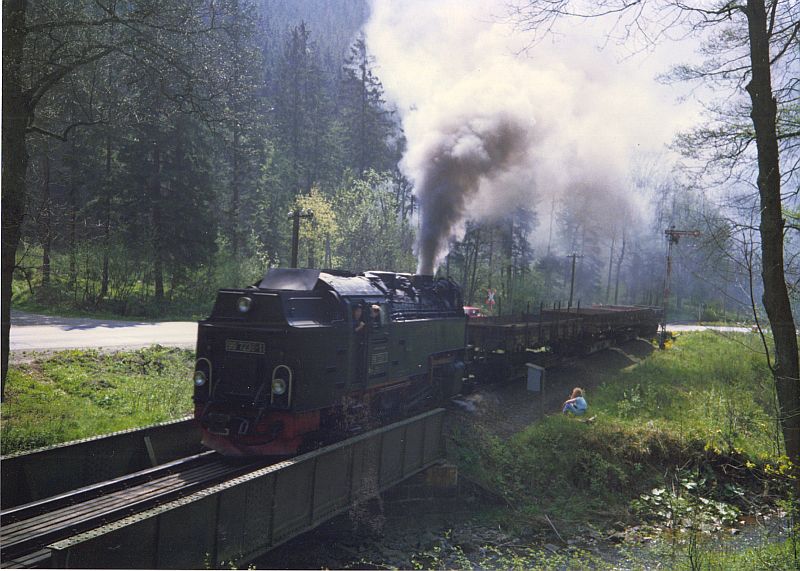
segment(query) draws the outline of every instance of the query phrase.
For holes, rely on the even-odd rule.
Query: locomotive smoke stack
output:
[[[412,283],[414,287],[419,289],[432,286],[434,278],[433,274],[415,274],[412,278]]]

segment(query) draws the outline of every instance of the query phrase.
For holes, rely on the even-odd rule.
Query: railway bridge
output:
[[[442,434],[444,409],[437,409],[272,465],[262,460],[231,462],[213,453],[196,450],[197,437],[189,420],[102,437],[2,459],[2,520],[0,530],[0,561],[3,567],[98,568],[203,568],[245,564],[283,543],[441,461],[445,455]]]

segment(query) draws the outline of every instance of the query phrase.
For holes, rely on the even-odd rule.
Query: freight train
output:
[[[201,426],[204,444],[229,456],[290,455],[334,435],[344,435],[435,405],[460,392],[465,380],[513,377],[527,361],[546,365],[566,356],[590,352],[628,338],[655,334],[660,318],[659,309],[631,307],[606,307],[542,310],[536,315],[468,319],[459,286],[448,278],[377,271],[358,274],[335,270],[270,269],[260,282],[246,289],[220,289],[211,316],[199,323],[194,384],[195,417]]]
[[[587,355],[638,337],[653,338],[657,333],[662,314],[662,308],[639,306],[607,306],[561,308],[556,306],[551,309],[542,306],[536,314],[526,313],[508,316],[470,319],[468,323],[468,342],[475,357],[472,364],[472,370],[475,376],[484,381],[498,380],[523,375],[527,363],[548,367],[572,358]]]

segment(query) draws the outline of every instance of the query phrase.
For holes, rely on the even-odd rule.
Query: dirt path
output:
[[[508,437],[540,419],[543,415],[560,413],[562,402],[566,400],[574,387],[579,386],[586,390],[587,398],[591,409],[592,390],[600,384],[605,376],[635,364],[654,351],[654,347],[650,343],[642,340],[634,340],[621,346],[600,352],[564,365],[548,369],[546,375],[544,402],[540,393],[529,392],[523,379],[482,387],[466,397],[456,400],[458,407],[454,412],[454,416],[482,426],[501,437]]]

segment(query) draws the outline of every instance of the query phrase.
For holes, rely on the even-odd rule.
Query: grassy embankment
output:
[[[777,506],[792,509],[786,499],[785,458],[781,458],[774,419],[774,396],[770,374],[755,336],[699,333],[682,335],[666,352],[656,352],[637,365],[605,374],[602,386],[589,394],[590,414],[597,417],[593,424],[553,415],[508,439],[467,431],[454,435],[454,455],[466,474],[504,498],[510,508],[499,517],[510,527],[547,527],[552,520],[564,534],[586,535],[588,529],[639,525],[639,535],[673,539],[675,565],[701,560],[704,568],[747,568],[754,558],[778,562],[778,568],[790,568],[798,562],[796,535],[776,545],[763,545],[754,551],[717,550],[707,547],[711,532],[733,528],[749,513]]]
[[[6,401],[2,405],[2,430],[0,442],[3,455],[81,438],[147,425],[180,417],[190,413],[192,388],[191,377],[194,356],[192,351],[155,346],[147,349],[103,355],[91,350],[74,350],[59,352],[53,356],[10,367],[6,390]]]

